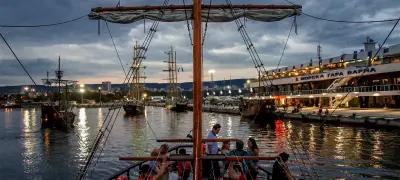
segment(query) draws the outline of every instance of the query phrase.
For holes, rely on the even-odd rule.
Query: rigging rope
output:
[[[84,179],[90,166],[95,155],[99,147],[102,148],[100,151],[101,152],[103,151],[105,144],[108,139],[108,136],[113,128],[112,124],[110,129],[109,127],[111,122],[115,123],[117,117],[120,111],[121,107],[115,108],[115,101],[111,109],[114,113],[118,108],[117,114],[114,118],[109,116],[110,110],[108,113],[101,127],[91,148],[89,156],[86,158],[86,162],[84,166],[80,170],[78,177],[78,179]],[[144,58],[144,56],[147,51],[151,41],[156,31],[160,21],[154,21],[144,40],[140,49],[139,48],[138,64],[140,67],[141,62]],[[134,78],[137,73],[134,73],[140,68],[130,68],[124,80],[123,84],[127,84]],[[169,0],[165,0],[162,7],[160,11],[161,15],[164,15],[164,9],[168,4]],[[104,135],[108,132],[104,141],[103,139]],[[97,162],[101,153],[100,154],[95,161]],[[106,127],[104,125],[107,123]]]
[[[108,31],[108,33],[110,37],[115,51],[117,56],[122,69],[125,76],[126,78],[127,74],[124,67],[122,62],[117,48],[114,41],[112,34],[108,25],[107,21],[104,21]]]
[[[303,11],[302,10],[301,14],[311,18],[324,21],[340,23],[358,24],[367,23],[376,23],[389,22],[396,21],[399,19],[397,18],[387,19],[375,20],[357,21],[342,20],[338,20],[326,18],[320,17],[306,13]],[[292,2],[288,0],[283,0],[293,5],[297,5]]]
[[[189,25],[189,19],[187,13],[186,5],[185,0],[182,0],[185,11],[184,9],[185,13],[185,15],[187,26],[188,33],[191,44],[193,47],[193,42],[192,38],[190,25],[191,23]],[[190,20],[192,18],[191,16]]]
[[[289,39],[293,28],[295,24],[295,18],[291,25],[288,35],[286,39],[286,41],[283,48],[280,58],[278,62],[278,64],[276,68],[277,69],[278,69],[280,65],[284,55],[288,42]]]
[[[84,16],[80,16],[72,19],[59,22],[47,24],[30,25],[0,25],[0,27],[7,28],[34,28],[41,27],[56,26],[72,22],[79,20],[85,17],[87,17],[87,15],[82,15]]]
[[[210,13],[212,2],[212,0],[209,1],[209,6],[207,14],[207,18],[206,20],[204,33],[202,39],[202,46],[204,46],[205,39],[207,32],[209,19]]]
[[[30,74],[22,63],[13,50],[1,32],[0,35],[2,39],[5,43],[9,49],[12,53],[15,58],[21,66],[26,74],[28,75],[31,81],[32,81],[35,86],[37,86],[37,84]]]

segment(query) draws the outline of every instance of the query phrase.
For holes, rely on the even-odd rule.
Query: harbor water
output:
[[[374,129],[359,127],[331,125],[327,125],[320,129],[320,124],[304,123],[297,121],[284,120],[276,121],[274,130],[267,126],[259,126],[240,119],[240,116],[210,113],[203,113],[203,136],[216,123],[220,123],[222,127],[220,137],[235,137],[245,140],[249,137],[255,137],[263,156],[275,156],[280,152],[285,151],[290,154],[289,163],[290,168],[297,177],[302,176],[304,178],[319,177],[315,179],[395,179],[400,178],[400,155],[396,154],[400,151],[400,129]],[[75,122],[75,128],[68,132],[61,131],[54,129],[41,129],[40,109],[0,109],[0,179],[74,179],[89,152],[89,148],[103,122],[108,109],[94,108],[78,108],[73,110],[77,115]],[[125,116],[122,110],[119,114],[111,134],[101,156],[95,163],[95,169],[88,172],[91,179],[102,179],[106,178],[122,168],[128,166],[129,162],[118,161],[118,156],[148,156],[152,149],[161,145],[154,140],[158,138],[177,137],[185,137],[192,128],[192,112],[174,113],[159,107],[146,107],[146,112],[144,116],[131,117]],[[260,164],[270,170],[272,161]]]

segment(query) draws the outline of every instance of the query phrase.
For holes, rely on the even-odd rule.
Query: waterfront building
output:
[[[266,75],[260,78],[266,83],[260,83],[256,80],[249,83],[249,87],[253,88],[258,97],[265,99],[275,99],[275,103],[279,105],[285,104],[290,105],[301,104],[307,106],[315,106],[336,107],[340,106],[351,107],[383,107],[400,108],[400,44],[384,47],[377,53],[378,49],[374,40],[367,37],[363,50],[355,51],[351,54],[344,54],[334,57],[325,59],[319,58],[310,60],[306,63],[274,69],[267,71]],[[320,46],[318,46],[318,52],[320,52]]]

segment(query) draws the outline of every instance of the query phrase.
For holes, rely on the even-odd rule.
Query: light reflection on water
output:
[[[236,137],[245,140],[251,136],[257,140],[262,155],[271,156],[283,151],[289,152],[291,156],[289,163],[291,170],[297,175],[304,175],[316,173],[322,178],[346,178],[350,179],[367,178],[397,178],[400,173],[400,157],[398,153],[400,146],[400,132],[396,130],[374,130],[357,127],[328,125],[321,129],[319,124],[305,123],[293,121],[277,121],[275,130],[268,127],[262,127],[240,120],[240,117],[222,114],[203,113],[203,135],[205,136],[215,123],[220,123],[222,127],[220,137]],[[89,148],[108,111],[107,109],[88,109],[83,108],[73,110],[77,115],[74,129],[70,132],[64,132],[53,129],[40,130],[40,109],[26,109],[0,110],[0,134],[0,143],[5,145],[0,151],[0,162],[17,162],[13,163],[0,163],[0,179],[28,179],[32,177],[36,179],[52,179],[62,177],[66,179],[74,178],[88,152]],[[154,140],[163,137],[185,137],[192,128],[192,112],[176,114],[162,108],[152,107],[146,107],[145,115],[130,117],[120,113],[118,117],[108,143],[93,175],[92,179],[102,179],[128,165],[130,163],[117,161],[119,156],[147,156],[152,149],[161,145]],[[266,167],[270,168],[272,164],[266,163]]]

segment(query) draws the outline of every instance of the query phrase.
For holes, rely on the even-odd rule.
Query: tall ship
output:
[[[55,72],[56,79],[50,79],[47,72],[47,78],[42,80],[45,85],[47,85],[48,89],[52,87],[57,87],[57,91],[53,99],[49,102],[41,105],[41,124],[42,128],[54,128],[63,129],[67,130],[72,127],[76,116],[72,111],[72,107],[69,103],[69,89],[76,85],[77,81],[72,80],[68,80],[62,79],[64,73],[61,69],[61,60],[59,56],[58,63],[58,69]]]
[[[231,169],[229,177],[233,179],[258,179],[257,176],[261,179],[271,179],[271,173],[259,166],[251,167],[255,172],[250,175],[250,171],[245,175],[242,169],[246,166],[245,163],[255,160],[262,161],[270,161],[282,159],[275,156],[270,157],[259,155],[260,156],[248,155],[226,155],[213,153],[209,154],[204,146],[205,143],[227,142],[228,141],[236,142],[238,151],[243,147],[243,143],[240,139],[232,138],[203,138],[202,128],[203,128],[202,106],[203,102],[203,83],[202,79],[203,75],[203,61],[202,57],[203,45],[202,22],[227,22],[236,21],[239,31],[245,33],[245,27],[240,19],[244,17],[255,20],[268,22],[277,21],[293,16],[299,15],[301,11],[301,6],[297,5],[232,5],[231,3],[219,5],[207,4],[202,4],[202,0],[194,0],[192,5],[169,5],[167,0],[161,6],[108,7],[93,8],[89,16],[92,19],[124,24],[131,23],[144,19],[150,19],[154,21],[143,42],[145,46],[141,54],[145,54],[160,21],[167,22],[187,21],[188,26],[193,24],[193,127],[190,134],[183,138],[173,138],[157,139],[157,142],[170,143],[176,143],[180,145],[169,148],[168,144],[163,144],[152,156],[132,157],[120,157],[119,160],[126,161],[137,161],[137,163],[132,164],[105,178],[110,179],[161,179],[168,178],[169,168],[170,162],[175,161],[181,162],[190,167],[184,168],[188,174],[187,179],[201,180],[202,179],[220,179],[220,175],[215,174],[220,170],[216,167],[219,161],[223,161],[227,163]],[[110,134],[116,116],[107,116],[92,145],[85,161],[85,165],[81,167],[80,172],[77,179],[85,179],[88,175],[88,171],[94,169]],[[160,163],[160,170],[154,175],[149,167],[151,162]],[[291,177],[287,169],[282,167],[280,173],[288,177]],[[251,40],[245,39],[246,44],[249,51],[254,48],[253,43],[247,43]],[[220,125],[215,124],[212,132],[219,131]],[[135,177],[137,168],[139,168],[139,178]],[[112,109],[109,111],[118,112],[118,110]],[[188,149],[188,155],[184,149]],[[247,174],[252,177],[246,178]],[[261,174],[254,174],[258,171]],[[190,19],[194,22],[189,23]],[[242,38],[249,37],[248,35]]]
[[[351,107],[368,108],[375,107],[400,108],[400,44],[378,48],[374,40],[368,37],[364,43],[364,48],[349,54],[342,54],[338,56],[329,58],[321,58],[321,46],[317,46],[317,58],[304,63],[269,70],[266,75],[250,83],[249,86],[255,92],[254,96],[247,99],[249,101],[269,101],[278,106],[309,106],[333,108],[342,107]],[[263,85],[260,81],[266,81],[268,85]]]
[[[183,68],[178,68],[176,62],[176,50],[175,52],[172,46],[171,46],[169,51],[167,52],[168,56],[168,60],[163,62],[167,63],[167,69],[162,71],[167,72],[168,72],[168,88],[166,102],[166,107],[171,110],[177,112],[182,112],[187,111],[188,107],[188,102],[182,96],[178,81],[178,72]]]
[[[140,65],[139,60],[139,50],[143,48],[141,47],[136,43],[133,49],[133,62],[131,67],[132,75],[132,82],[129,87],[128,100],[124,103],[123,108],[124,110],[127,115],[138,115],[143,114],[145,110],[145,106],[144,102],[146,94],[145,96],[144,91],[144,85],[141,80],[146,78],[145,77],[142,70],[146,67]]]

